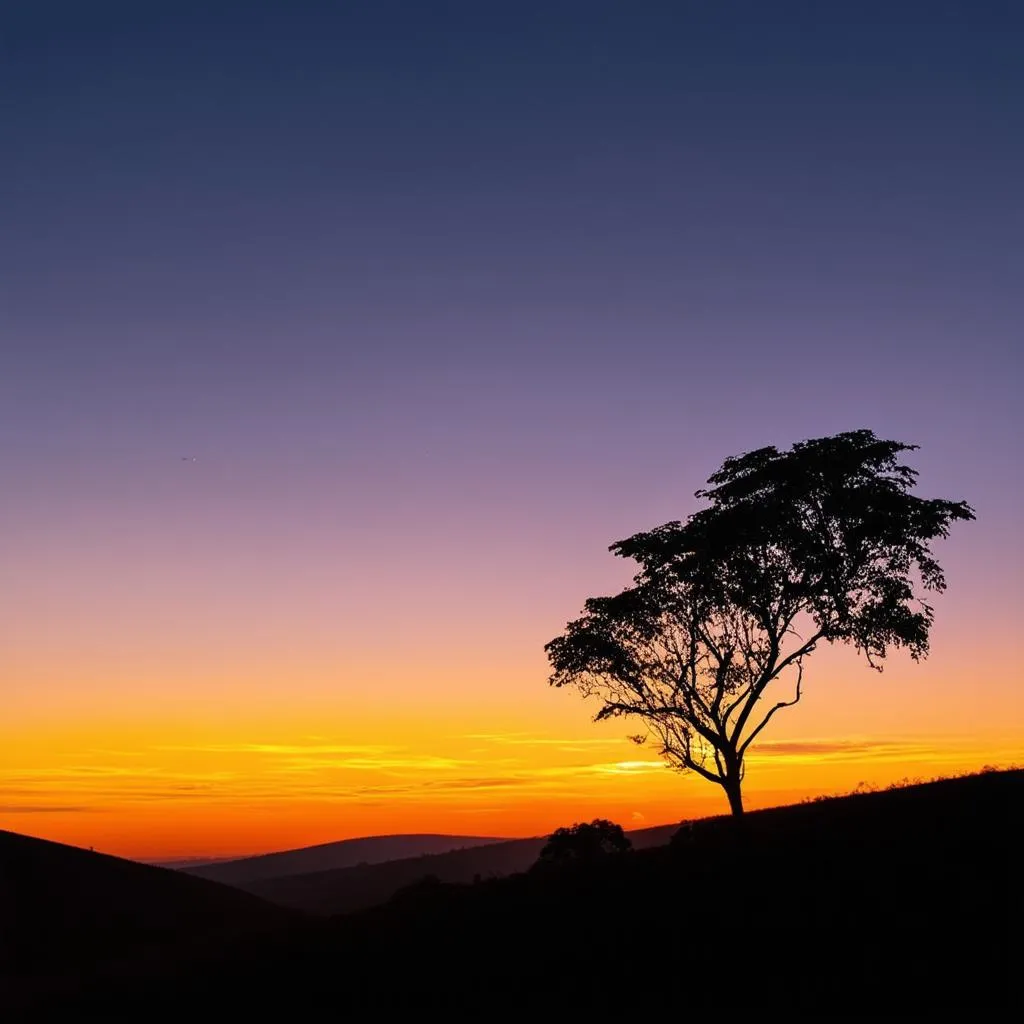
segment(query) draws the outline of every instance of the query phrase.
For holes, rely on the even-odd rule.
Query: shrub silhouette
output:
[[[685,821],[680,824],[678,829],[672,836],[669,842],[669,847],[674,851],[680,851],[692,849],[694,847],[696,839],[695,831],[693,822]]]
[[[608,856],[624,853],[632,849],[632,845],[621,826],[606,819],[595,819],[589,823],[576,823],[571,826],[557,829],[550,837],[539,855],[538,866],[571,862],[592,862]]]

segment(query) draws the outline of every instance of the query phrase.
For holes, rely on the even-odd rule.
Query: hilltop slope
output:
[[[239,890],[177,872],[0,830],[0,987],[14,976],[49,988],[63,978],[92,969],[97,964],[158,958],[175,947],[217,941],[276,928],[292,921],[297,916]]]
[[[239,887],[271,902],[312,913],[328,915],[361,910],[385,902],[398,890],[427,877],[448,883],[470,883],[477,879],[501,877],[528,870],[536,861],[547,838],[531,838],[516,840],[497,841],[467,849],[339,869],[258,880]],[[674,824],[629,832],[635,850],[667,843],[679,826]]]
[[[99,981],[72,1000],[51,997],[39,1003],[40,1019],[72,1019],[73,1013],[108,1020],[136,1020],[158,1003],[165,1018],[192,1013],[197,1005],[229,1007],[232,1018],[294,1016],[296,1004],[350,1015],[356,1011],[451,1012],[549,1019],[566,1011],[676,1016],[703,1011],[725,1020],[748,1014],[835,1019],[987,1017],[1023,1008],[1019,975],[1024,887],[1016,840],[1024,797],[1024,771],[995,773],[754,813],[740,829],[727,818],[694,823],[685,840],[592,864],[543,869],[473,885],[424,884],[404,890],[386,905],[288,930],[227,949],[217,962],[168,966],[160,979]]]
[[[501,842],[500,837],[458,836],[434,834],[408,834],[357,838],[238,859],[205,863],[201,865],[184,866],[179,869],[186,873],[224,883],[239,886],[265,879],[351,867],[361,864],[372,864]]]

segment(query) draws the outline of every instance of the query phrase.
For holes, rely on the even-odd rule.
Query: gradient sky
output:
[[[599,814],[636,825],[725,810],[719,789],[669,772],[571,693],[549,690],[543,646],[592,594],[617,590],[631,573],[605,550],[613,540],[695,510],[693,493],[729,454],[860,427],[916,444],[921,493],[971,501],[979,515],[939,549],[949,580],[925,664],[895,657],[880,677],[843,652],[815,655],[803,704],[777,719],[750,763],[749,806],[1024,759],[1022,379],[1024,356],[1024,16],[1014,3],[567,2],[365,3],[12,0],[0,16],[0,511],[0,827],[141,857],[246,853],[371,833],[426,831],[528,835]]]

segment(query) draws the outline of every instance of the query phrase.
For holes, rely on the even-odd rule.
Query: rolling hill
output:
[[[489,837],[428,834],[408,834],[357,838],[243,858],[183,866],[178,869],[186,873],[231,885],[242,886],[264,879],[332,870],[441,853],[501,842],[499,838]]]
[[[158,976],[98,977],[75,993],[40,993],[32,1020],[139,1020],[158,1007],[163,1020],[195,1015],[197,1006],[242,1019],[292,1018],[299,1007],[343,1017],[358,1012],[439,1013],[547,1019],[569,1013],[677,1016],[701,1011],[723,1021],[750,1014],[815,1019],[1017,1019],[1024,1003],[1018,974],[1024,953],[1024,884],[1016,839],[1024,806],[1024,771],[1005,771],[754,812],[739,825],[726,817],[696,822],[671,843],[593,862],[550,867],[468,885],[437,883],[408,886],[383,906],[331,918],[306,918],[298,925],[222,946],[216,959],[165,961]]]
[[[103,964],[136,973],[143,961],[161,960],[170,950],[224,941],[234,937],[280,928],[298,916],[242,891],[207,880],[98,853],[0,830],[0,991],[10,995],[16,977],[19,989],[38,987],[49,989],[72,983],[75,976]]]
[[[387,901],[398,890],[427,877],[446,883],[471,883],[475,880],[501,877],[527,870],[533,865],[545,843],[545,837],[492,842],[486,844],[447,852],[324,871],[262,879],[241,884],[241,888],[270,902],[316,914],[329,915],[361,910]],[[635,850],[667,843],[679,825],[673,824],[629,832]]]

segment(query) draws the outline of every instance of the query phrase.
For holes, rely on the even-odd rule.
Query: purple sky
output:
[[[477,637],[503,637],[533,659],[522,693],[544,688],[543,645],[592,591],[617,586],[623,574],[604,551],[618,537],[693,511],[692,493],[728,454],[860,427],[918,444],[923,491],[975,504],[980,521],[949,544],[950,616],[978,615],[963,643],[999,644],[1021,613],[1021,363],[1024,296],[1024,20],[1016,5],[995,3],[341,3],[31,2],[4,8],[0,120],[0,445],[3,599],[20,666],[62,630],[107,628],[89,678],[145,636],[201,637],[197,659],[220,634],[226,652],[276,629],[284,609],[297,617],[279,652],[388,642],[390,610],[426,639],[435,669]]]

